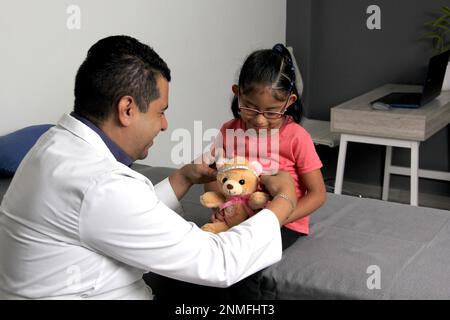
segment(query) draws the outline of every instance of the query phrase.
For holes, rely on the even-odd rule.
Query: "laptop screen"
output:
[[[449,61],[450,53],[450,49],[444,52],[434,56],[429,60],[428,70],[425,82],[423,87],[423,91],[421,101],[421,106],[429,102],[438,96],[441,92],[443,82],[445,75],[447,65]]]

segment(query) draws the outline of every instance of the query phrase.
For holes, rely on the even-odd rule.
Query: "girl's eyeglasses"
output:
[[[278,119],[284,116],[285,110],[282,112],[267,111],[263,111],[263,112],[258,110],[246,107],[239,106],[239,109],[240,113],[246,116],[256,116],[260,114],[262,114],[265,118],[270,119]]]
[[[242,106],[240,102],[239,95],[238,96],[238,107],[239,111],[242,115],[249,116],[257,116],[261,114],[267,119],[278,119],[284,116],[284,115],[287,110],[286,106],[289,100],[289,98],[291,94],[289,94],[287,99],[281,110],[277,112],[275,111],[262,111],[244,106]]]

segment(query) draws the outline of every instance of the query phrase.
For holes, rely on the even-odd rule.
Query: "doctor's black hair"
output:
[[[108,118],[115,110],[118,103],[123,96],[128,95],[134,98],[141,112],[147,112],[149,103],[160,97],[160,93],[156,81],[158,76],[163,76],[167,81],[171,81],[170,70],[167,65],[153,49],[148,46],[129,36],[121,35],[117,36],[111,36],[100,40],[89,49],[86,58],[79,68],[75,81],[75,92],[74,113],[84,117],[97,124]]]
[[[277,44],[271,49],[258,50],[250,54],[245,61],[240,71],[238,83],[240,92],[245,95],[253,91],[256,87],[263,86],[269,86],[274,89],[274,93],[280,93],[275,96],[276,100],[285,101],[291,93],[297,95],[297,100],[287,108],[285,115],[290,115],[296,123],[300,123],[302,114],[302,105],[296,83],[295,69],[290,52],[283,44]],[[232,100],[231,109],[235,118],[240,118],[238,104],[238,100],[235,95]]]

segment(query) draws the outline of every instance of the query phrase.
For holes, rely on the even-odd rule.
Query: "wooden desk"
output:
[[[427,140],[427,139],[450,123],[450,91],[445,91],[438,97],[426,105],[416,109],[395,108],[389,111],[373,110],[370,106],[370,102],[391,92],[419,92],[422,87],[406,85],[388,84],[336,106],[331,109],[331,122],[330,131],[341,134],[335,186],[335,193],[340,194],[342,190],[343,177],[344,173],[347,143],[352,142],[386,145],[386,156],[383,185],[382,199],[387,201],[389,192],[390,174],[408,175],[411,179],[411,185],[410,204],[418,206],[418,178],[423,177],[433,179],[450,181],[450,172],[418,169],[420,142]],[[401,147],[411,149],[411,168],[392,166],[392,147]]]

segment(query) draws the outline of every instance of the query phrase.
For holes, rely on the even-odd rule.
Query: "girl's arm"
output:
[[[298,200],[296,208],[294,209],[287,219],[284,224],[286,224],[307,216],[309,215],[322,206],[326,199],[326,190],[323,178],[320,169],[317,169],[310,172],[301,175],[300,180],[307,190],[306,194],[299,199]]]

